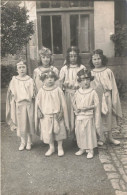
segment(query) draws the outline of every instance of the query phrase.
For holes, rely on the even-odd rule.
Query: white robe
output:
[[[113,72],[108,68],[106,67],[101,67],[103,68],[95,69],[94,69],[91,71],[93,76],[94,76],[94,80],[91,82],[91,86],[95,89],[99,97],[100,103],[103,108],[102,99],[103,95],[104,95],[108,109],[108,113],[106,115],[102,114],[102,120],[103,126],[105,131],[109,131],[117,125],[117,117],[122,117],[122,113],[120,101],[119,95]],[[102,107],[101,110],[103,109]]]
[[[97,147],[97,134],[100,135],[100,108],[99,99],[97,94],[96,91],[91,88],[84,90],[83,91],[81,87],[75,94],[73,100],[73,104],[74,108],[78,109],[82,109],[85,107],[94,106],[94,109],[82,112],[76,113],[75,127],[75,131],[77,143],[78,147],[82,149],[92,149],[96,147]]]
[[[66,128],[69,129],[68,118],[67,108],[63,92],[62,91],[59,87],[55,86],[54,86],[51,88],[49,88],[45,86],[43,86],[39,91],[36,98],[35,115],[35,127],[37,134],[39,129],[40,133],[40,139],[44,141],[44,143],[48,143],[48,144],[54,141],[55,140],[57,141],[62,140],[66,138]],[[63,118],[59,123],[57,119],[57,114],[60,112],[63,112]],[[38,109],[40,110],[44,117],[39,121],[37,115]],[[40,126],[40,127],[37,126],[41,125]]]
[[[17,136],[24,137],[25,137],[27,133],[34,134],[34,100],[33,100],[35,97],[35,87],[33,79],[27,75],[25,77],[13,76],[13,77],[9,85],[8,92],[7,90],[6,109],[6,120],[8,125],[10,125],[12,131],[15,129],[17,129]]]
[[[77,74],[80,70],[85,68],[85,66],[84,65],[80,65],[79,67],[76,65],[70,65],[69,69],[66,65],[61,68],[59,78],[61,85],[64,84],[68,84],[68,86],[63,88],[65,92],[65,99],[66,97],[68,111],[69,119],[70,130],[73,131],[74,131],[74,124],[75,122],[73,109],[72,104],[72,99],[76,90],[79,85],[77,81]]]

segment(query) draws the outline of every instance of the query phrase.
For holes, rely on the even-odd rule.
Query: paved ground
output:
[[[123,119],[120,127],[114,130],[114,137],[115,137],[122,141],[120,146],[115,146],[107,144],[100,148],[95,150],[95,157],[90,160],[86,159],[86,155],[78,157],[73,154],[77,151],[77,147],[73,145],[72,140],[66,140],[64,143],[65,153],[65,157],[58,157],[56,153],[50,157],[45,157],[44,154],[49,147],[42,144],[38,137],[34,137],[33,143],[33,147],[31,151],[18,151],[19,144],[19,140],[16,136],[16,133],[10,131],[8,126],[4,123],[2,123],[1,139],[2,143],[1,151],[2,155],[1,161],[2,163],[2,183],[1,194],[4,195],[77,195],[127,195],[127,127],[127,102],[123,101],[122,103],[123,113]]]
[[[114,129],[114,133],[113,134],[114,138],[119,139],[121,142],[120,146],[116,146],[108,144],[106,144],[102,147],[99,148],[99,156],[100,160],[103,165],[104,169],[106,172],[107,176],[111,183],[115,191],[115,194],[118,195],[127,195],[127,101],[122,101],[122,104],[123,118],[120,123],[120,126],[116,129]]]

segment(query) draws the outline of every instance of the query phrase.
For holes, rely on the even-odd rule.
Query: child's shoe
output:
[[[85,154],[85,150],[84,149],[80,149],[79,151],[74,154],[78,156],[79,156],[83,154],[84,152]]]
[[[87,159],[89,159],[93,158],[94,153],[93,150],[89,150],[88,154],[87,155]]]
[[[112,138],[113,139],[109,139],[109,143],[111,143],[115,145],[120,145],[120,141],[118,140],[116,140]]]
[[[104,145],[103,141],[99,141],[96,143],[100,146],[103,146]]]
[[[64,152],[62,148],[60,149],[58,149],[58,156],[60,157],[64,156]]]
[[[51,148],[45,153],[45,157],[46,155],[47,157],[52,155],[55,151],[54,147],[52,150]]]
[[[25,149],[25,143],[21,143],[20,148],[19,146],[19,151],[21,151]]]
[[[31,143],[28,142],[26,148],[27,150],[31,150]]]

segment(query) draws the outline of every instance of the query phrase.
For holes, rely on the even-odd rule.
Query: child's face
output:
[[[41,59],[43,66],[48,67],[50,63],[51,56],[49,55],[41,55]]]
[[[45,85],[49,87],[53,86],[55,84],[55,80],[54,77],[47,77],[45,80]]]
[[[76,52],[73,51],[69,53],[70,64],[75,65],[77,62],[77,56]]]
[[[82,78],[81,76],[81,81],[80,86],[84,89],[88,89],[90,86],[90,78]]]
[[[92,56],[92,62],[95,67],[96,68],[100,68],[102,65],[102,61],[99,54],[96,54]]]
[[[18,65],[17,67],[17,71],[20,77],[21,76],[22,77],[26,75],[27,69],[26,70],[26,65]]]

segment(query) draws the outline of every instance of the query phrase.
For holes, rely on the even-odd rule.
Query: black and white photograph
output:
[[[2,0],[1,3],[1,195],[127,195],[127,0],[52,0],[30,1]]]

